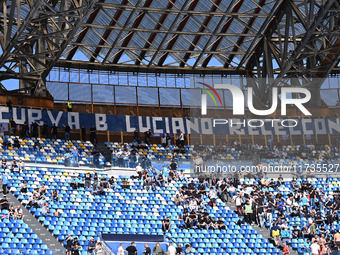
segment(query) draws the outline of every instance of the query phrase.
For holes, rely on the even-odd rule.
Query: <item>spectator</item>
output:
[[[66,108],[67,112],[72,112],[72,105],[69,99],[67,102],[67,104]]]
[[[164,255],[165,253],[162,247],[161,248],[159,242],[157,242],[155,247],[153,249],[153,254],[156,255]]]
[[[49,205],[46,201],[44,204],[43,202],[42,210],[41,211],[42,215],[46,216],[47,215],[50,213]]]
[[[135,246],[135,242],[132,242],[131,245],[126,248],[126,251],[127,255],[135,255],[137,254],[137,250]]]
[[[11,145],[11,144],[6,136],[5,139],[3,141],[3,147],[6,146],[6,147],[10,147]]]
[[[122,242],[119,246],[118,250],[117,255],[124,255],[124,250]]]
[[[134,133],[134,139],[138,144],[140,141],[139,136],[139,132],[137,128],[135,128]]]
[[[178,244],[177,248],[176,249],[176,255],[183,255],[183,249],[181,244]]]
[[[96,247],[96,251],[95,249],[96,255],[105,255],[104,249],[102,245],[102,242],[97,242]]]
[[[70,140],[70,131],[71,129],[68,123],[65,127],[64,123],[63,125],[65,128],[64,133],[65,131],[65,140],[68,141]]]
[[[19,161],[18,168],[19,166],[19,170],[21,173],[24,169],[25,171],[25,164],[22,160],[21,158]]]
[[[142,175],[143,169],[141,165],[141,163],[138,163],[137,167],[136,168],[136,172],[138,176],[139,180],[143,179],[142,178]]]
[[[319,255],[320,253],[320,246],[317,242],[317,240],[314,240],[314,241],[310,247],[311,251],[311,254],[314,255]]]
[[[162,145],[165,149],[167,145],[166,138],[166,134],[163,134],[162,137],[161,142],[162,140]]]
[[[80,155],[76,147],[74,146],[72,152],[71,151],[72,155],[73,164],[71,165],[75,166],[78,166],[79,156]]]
[[[59,200],[59,195],[57,191],[58,190],[53,190],[52,193],[52,198],[54,202],[58,202]]]
[[[115,187],[115,181],[114,176],[111,176],[110,180],[109,178],[109,187],[112,189],[116,188]]]
[[[14,216],[16,219],[20,219],[23,220],[24,218],[23,210],[22,210],[20,205],[18,205],[16,210],[15,211]]]
[[[42,136],[43,138],[47,138],[48,130],[48,126],[46,121],[45,121],[42,127]]]
[[[26,194],[28,189],[27,188],[27,181],[25,180],[24,179],[23,183],[20,184],[20,191],[22,194]]]
[[[10,114],[12,115],[13,110],[12,105],[12,101],[9,99],[6,103],[6,105],[8,108]]]
[[[162,225],[162,229],[164,232],[169,231],[170,231],[171,225],[170,219],[168,216],[167,218],[163,220]]]
[[[74,241],[72,245],[73,254],[71,255],[80,255],[79,251],[81,248],[80,244],[78,240],[78,237],[76,237],[75,236]]]
[[[66,255],[72,255],[72,253],[73,249],[72,251],[73,239],[72,237],[69,233],[68,236],[65,241],[66,243]]]
[[[14,205],[11,205],[8,211],[8,218],[11,219],[15,219],[15,210]]]
[[[149,246],[147,245],[149,244],[145,244],[144,246],[145,248],[144,252],[143,250],[144,255],[151,255],[151,250]]]
[[[168,250],[168,254],[171,255],[176,255],[176,248],[171,244],[173,243],[169,243]]]
[[[15,159],[14,158],[11,164],[10,169],[11,173],[18,172],[19,172],[19,169]]]
[[[170,148],[171,146],[171,138],[169,133],[167,133],[166,136],[166,142],[168,147]]]
[[[91,237],[89,242],[88,243],[88,248],[87,255],[95,255],[96,245],[95,241],[93,237]]]
[[[90,139],[91,143],[97,143],[96,130],[95,126],[93,124],[92,127],[90,129]]]
[[[93,161],[94,166],[97,168],[101,167],[100,166],[99,157],[100,157],[100,153],[95,146],[92,151]]]
[[[17,127],[17,125],[13,118],[11,118],[10,121],[10,132],[12,136],[15,136]]]
[[[8,189],[7,191],[8,187],[9,179],[8,175],[4,172],[2,172],[1,180],[2,186],[3,194],[7,194],[8,193]]]
[[[86,171],[85,176],[85,188],[90,188],[91,186],[91,175],[89,171]]]
[[[54,123],[52,127],[51,132],[52,135],[54,140],[56,140],[58,137],[58,128],[55,123]]]
[[[144,133],[145,135],[145,140],[148,145],[151,144],[151,140],[150,140],[152,135],[151,130],[150,128],[149,130]]]
[[[84,126],[82,126],[81,129],[81,137],[82,141],[86,141],[86,130]]]
[[[26,138],[30,138],[30,129],[28,124],[27,121],[25,121],[23,127],[23,131],[25,139]]]
[[[285,244],[287,243],[283,242],[283,255],[289,255],[290,254],[289,251],[289,247]]]
[[[37,138],[38,136],[38,124],[35,120],[35,122],[31,124],[31,129],[32,137],[33,137]]]
[[[1,123],[0,126],[0,136],[3,141],[4,137],[5,128]]]
[[[8,202],[7,197],[5,194],[1,200],[0,199],[0,204],[1,210],[7,209],[8,211],[9,207],[9,200]]]

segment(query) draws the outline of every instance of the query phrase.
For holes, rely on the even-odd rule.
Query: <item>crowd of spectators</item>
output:
[[[224,180],[218,180],[215,186],[217,190],[221,191],[223,183],[227,186],[225,199],[232,198],[232,203],[235,203],[237,212],[242,219],[236,223],[240,225],[246,223],[253,225],[257,225],[261,228],[267,228],[274,244],[282,248],[287,247],[299,239],[303,239],[303,245],[299,248],[301,253],[323,254],[327,254],[333,250],[339,251],[340,245],[340,230],[334,224],[338,219],[338,214],[340,206],[340,190],[335,191],[332,195],[325,193],[322,188],[317,188],[308,180],[299,181],[294,178],[285,181],[281,175],[276,179],[270,179],[266,178],[258,179],[252,183],[248,183],[231,177]],[[292,219],[305,219],[303,227],[291,222]],[[287,250],[285,254],[290,254]]]

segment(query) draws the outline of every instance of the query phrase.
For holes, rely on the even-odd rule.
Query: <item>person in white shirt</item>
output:
[[[212,199],[216,199],[217,194],[216,191],[217,190],[215,190],[212,188],[211,187],[209,194],[209,198]]]
[[[175,255],[176,253],[176,249],[172,244],[171,242],[168,247],[168,251],[169,255]]]
[[[136,168],[136,172],[138,175],[140,180],[142,177],[142,175],[143,169],[141,165],[141,163],[138,163],[137,167]]]
[[[314,240],[314,243],[310,246],[311,250],[311,254],[314,255],[318,255],[320,250],[320,246],[317,242],[317,240]]]
[[[117,255],[124,255],[124,251],[123,244],[119,244],[121,245],[119,246]]]

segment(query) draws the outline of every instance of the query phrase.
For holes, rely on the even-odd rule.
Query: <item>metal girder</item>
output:
[[[13,4],[8,8],[3,8],[3,18],[1,21],[7,30],[5,34],[13,34],[15,30],[16,32],[10,42],[6,41],[6,48],[3,55],[0,58],[0,68],[5,69],[13,77],[20,79],[20,89],[25,90],[25,86],[30,87],[35,87],[35,90],[30,89],[34,94],[42,96],[46,95],[46,91],[45,80],[54,65],[62,55],[75,35],[78,29],[92,10],[96,0],[58,0],[54,1],[44,0],[35,1],[29,0],[24,1],[18,0],[17,4]],[[21,16],[22,8],[29,8],[28,13],[24,18]],[[8,32],[9,27],[12,31]],[[28,79],[21,79],[24,77]]]
[[[111,29],[110,31],[107,27],[106,29],[95,51],[93,55],[90,59],[91,63],[92,61],[93,63],[99,54],[101,50],[101,47],[98,47],[104,45],[111,33]],[[120,11],[117,11],[115,15],[111,21],[108,27],[114,27],[119,19],[121,15],[124,12]],[[128,0],[123,0],[122,3],[124,5],[126,5],[128,2]]]

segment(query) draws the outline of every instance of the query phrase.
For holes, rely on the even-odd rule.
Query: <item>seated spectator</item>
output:
[[[177,248],[176,249],[176,255],[182,255],[183,253],[183,251],[182,244],[178,244]]]
[[[44,183],[43,183],[41,187],[39,189],[39,193],[41,196],[45,196],[47,191],[47,188]]]
[[[13,146],[14,148],[18,148],[19,150],[20,146],[21,146],[19,141],[17,137],[16,137],[13,142]]]
[[[23,221],[24,217],[23,211],[20,206],[21,205],[18,205],[15,211],[14,215],[16,219],[22,219]]]
[[[98,241],[100,242],[97,242],[95,252],[96,255],[105,255],[104,252],[103,245],[102,247],[102,242]]]
[[[103,188],[108,188],[108,182],[106,178],[107,177],[103,177],[100,182],[100,186]]]
[[[139,179],[143,178],[142,177],[143,169],[140,162],[139,164],[138,162],[138,164],[135,169]]]
[[[44,216],[49,214],[50,213],[49,204],[46,202],[44,203],[43,204],[41,212],[43,216],[44,214]]]
[[[60,201],[59,200],[59,195],[57,191],[58,190],[53,190],[52,193],[52,198],[54,202]]]
[[[14,219],[15,217],[15,210],[14,205],[11,205],[8,211],[8,218],[10,219]]]
[[[124,178],[122,179],[122,183],[121,187],[124,189],[129,189],[130,187],[130,186],[126,178]]]
[[[27,181],[25,180],[24,179],[23,183],[20,184],[20,192],[24,194],[27,193],[28,189],[27,188]]]
[[[170,231],[171,225],[170,219],[168,216],[167,218],[163,220],[162,225],[162,229],[164,232],[169,231]]]
[[[19,170],[20,172],[24,170],[25,170],[25,164],[22,160],[21,158],[19,161],[18,168],[19,166]]]
[[[222,218],[218,218],[220,219],[217,221],[217,228],[221,230],[222,229],[224,229],[225,231],[226,227]]]
[[[10,147],[11,145],[11,144],[8,139],[7,136],[3,141],[3,146]],[[20,143],[19,146],[20,148]]]
[[[74,176],[71,181],[70,184],[70,185],[73,189],[77,189],[78,187],[78,183],[75,176]]]
[[[19,172],[19,169],[15,159],[13,159],[13,161],[11,163],[10,170],[12,173],[17,172]]]
[[[157,185],[161,187],[164,187],[165,183],[165,181],[162,174],[161,173],[157,179]]]
[[[181,194],[176,194],[173,200],[174,203],[178,206],[184,202],[184,198],[181,196],[179,195]]]
[[[27,204],[27,205],[30,209],[32,207],[34,208],[38,208],[39,206],[38,199],[37,201],[37,196],[35,195],[33,195],[29,200]]]
[[[9,200],[8,202],[7,197],[5,194],[1,200],[0,199],[0,204],[1,210],[7,209],[8,211],[9,207]]]
[[[114,189],[115,187],[115,180],[114,176],[111,176],[111,177],[108,182],[110,188]]]
[[[7,167],[7,162],[4,156],[1,161],[1,167],[2,169],[6,169]]]

